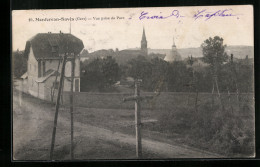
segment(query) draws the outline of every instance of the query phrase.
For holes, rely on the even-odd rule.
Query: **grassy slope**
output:
[[[229,103],[228,95],[222,95],[222,100],[224,105],[224,109],[221,107],[219,99],[215,96],[215,105],[211,107],[211,94],[199,94],[198,101],[198,112],[195,111],[195,94],[191,94],[188,102],[188,94],[174,93],[163,93],[155,99],[150,101],[146,101],[142,102],[142,120],[154,119],[159,121],[144,124],[144,135],[150,137],[160,140],[176,141],[199,148],[214,152],[223,154],[229,157],[248,157],[253,156],[254,148],[254,108],[252,95],[241,95],[240,103],[238,103],[236,96],[232,95]],[[123,97],[129,96],[129,94],[97,94],[82,93],[75,96],[76,106],[79,106],[76,110],[78,112],[75,117],[82,122],[87,122],[96,126],[104,127],[118,131],[126,132],[134,135],[135,132],[133,123],[134,119],[134,102],[122,102]]]

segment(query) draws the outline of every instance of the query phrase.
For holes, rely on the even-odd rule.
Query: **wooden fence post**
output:
[[[53,99],[55,94],[55,89],[57,81],[58,74],[59,70],[60,64],[61,61],[59,59],[58,67],[56,72],[57,72],[55,77],[55,81],[53,87],[52,85],[51,94],[51,100],[53,103]]]
[[[140,97],[140,92],[139,87],[140,83],[139,82],[135,82],[135,95],[137,98],[135,101],[135,119],[136,135],[136,154],[138,158],[142,158],[142,151],[141,134],[141,126],[140,109],[140,101],[138,97]]]
[[[74,127],[73,122],[73,115],[74,99],[74,95],[73,91],[74,83],[74,77],[75,73],[74,75],[75,69],[75,54],[72,56],[74,56],[72,60],[71,61],[71,83],[70,98],[70,106],[71,122],[71,144],[70,149],[71,159],[74,159],[74,152],[73,148],[74,150],[73,146],[74,147],[73,141],[74,133],[73,125]]]
[[[141,107],[140,102],[143,100],[148,99],[152,99],[157,95],[153,96],[146,96],[142,97],[140,96],[140,92],[139,88],[141,80],[136,80],[135,83],[135,92],[134,96],[127,97],[123,99],[124,103],[126,101],[135,101],[135,119],[136,137],[136,154],[137,158],[142,158],[142,149],[141,132]]]
[[[229,106],[230,104],[231,109],[231,113],[233,113],[233,108],[231,100],[231,95],[229,89],[230,88],[227,88],[228,92]]]
[[[66,63],[67,55],[65,54],[63,58],[62,67],[62,69],[60,79],[58,91],[58,94],[56,102],[55,111],[54,123],[52,137],[51,146],[50,157],[51,161],[53,158],[53,154],[55,142],[56,131],[58,116],[59,107],[60,101],[60,97],[61,93],[62,85],[64,78],[65,65]]]
[[[214,102],[214,80],[213,82],[212,93],[212,97],[211,102],[212,100],[211,106],[213,110]]]
[[[197,88],[196,90],[196,94],[195,107],[195,111],[198,112],[198,102],[197,104],[198,100],[198,95],[199,93]]]

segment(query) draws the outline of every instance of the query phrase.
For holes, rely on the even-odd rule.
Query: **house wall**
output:
[[[73,91],[77,90],[76,89],[77,86],[79,92],[80,90],[80,60],[79,56],[76,56],[75,63],[74,80],[74,84]],[[65,69],[65,76],[66,78],[67,76],[67,80],[65,77],[64,83],[64,91],[70,91],[71,86],[71,82],[68,80],[71,76],[71,70],[72,66],[70,61],[69,60],[66,64]],[[78,82],[75,81],[78,80]],[[78,83],[78,85],[75,84]]]
[[[28,92],[32,95],[36,97],[38,97],[39,93],[38,95],[38,84],[34,81],[37,79],[38,75],[38,63],[34,56],[34,54],[31,46],[30,49],[28,59],[27,65],[28,81]]]
[[[52,88],[54,81],[55,83],[55,79],[56,77],[54,76],[52,76],[48,78],[44,83],[44,99],[48,101],[51,101],[51,92],[53,91]],[[55,91],[55,92],[54,96],[55,95],[53,99],[55,100],[53,101],[56,101],[58,89],[53,90]],[[57,80],[58,83],[60,79],[60,78],[58,75]]]
[[[80,60],[79,56],[76,56],[75,63],[75,67],[74,76],[76,77],[80,77]],[[71,68],[72,64],[71,66],[71,61],[69,61],[66,63],[65,70],[65,76],[67,77],[71,77]]]
[[[38,98],[45,100],[45,86],[44,88],[45,84],[43,83],[38,83],[39,85],[38,84],[39,90],[39,94]]]
[[[32,95],[41,99],[47,100],[50,101],[51,99],[51,89],[55,80],[55,76],[52,76],[42,83],[37,83],[36,80],[37,79],[39,74],[38,71],[42,69],[44,68],[42,66],[41,69],[38,68],[38,62],[35,58],[32,48],[30,48],[30,52],[29,53],[27,67],[28,79],[27,83],[28,87],[28,92]],[[75,60],[75,71],[74,88],[73,90],[74,92],[76,87],[79,88],[76,90],[80,91],[80,60],[78,55]],[[45,62],[45,72],[49,70],[50,69],[57,70],[59,62],[59,60],[50,60],[46,59]],[[71,62],[67,61],[65,68],[65,74],[66,78],[71,76]],[[64,79],[64,84],[63,91],[70,91],[71,83],[69,79],[68,81],[69,77]],[[61,73],[62,64],[61,63],[58,71]],[[56,99],[57,95],[57,88],[56,90],[54,99]],[[57,77],[57,81],[59,82],[60,78],[61,77]],[[75,82],[76,78],[79,82]],[[75,83],[79,84],[76,86]]]
[[[77,87],[79,88],[78,90],[80,91],[80,60],[79,56],[76,56],[75,63],[75,69],[74,73],[75,77],[74,82],[74,90],[73,88],[74,92],[76,87],[75,82],[76,77],[79,80],[78,85]],[[50,69],[52,69],[56,71],[58,67],[59,60],[46,60],[45,63],[45,68],[47,72]],[[65,77],[71,77],[71,61],[67,61],[65,67]],[[64,91],[70,91],[71,83],[69,80],[65,79],[64,82]],[[61,73],[62,64],[60,64],[59,73]],[[52,82],[51,85],[51,87],[54,81],[55,83],[55,78],[53,81],[52,78],[50,82]],[[59,81],[59,79],[56,80]]]
[[[75,71],[74,86],[74,90],[72,91],[77,91],[76,88],[77,86],[78,88],[78,92],[80,92],[80,58],[78,55],[77,58],[75,60]],[[78,86],[75,84],[78,83]],[[78,82],[75,81],[78,80]]]
[[[78,55],[75,60],[75,77],[80,77],[80,58]]]
[[[28,93],[28,79],[23,79],[22,82],[22,92]]]
[[[60,60],[45,60],[45,72],[49,70],[50,69],[52,69],[56,71],[58,67],[59,61]],[[61,72],[61,67],[62,67],[60,62],[59,72]]]
[[[27,71],[28,75],[30,75],[32,77],[38,77],[38,61],[35,59],[34,54],[32,48],[33,47],[30,47],[29,58],[28,56]]]

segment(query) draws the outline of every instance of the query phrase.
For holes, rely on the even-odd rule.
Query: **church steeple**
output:
[[[145,33],[145,29],[143,27],[143,31],[141,43],[141,49],[145,54],[146,56],[147,54],[147,42]]]
[[[145,29],[143,28],[142,41],[146,41]]]
[[[176,47],[174,37],[173,38],[173,43],[172,48],[173,50],[177,48]]]

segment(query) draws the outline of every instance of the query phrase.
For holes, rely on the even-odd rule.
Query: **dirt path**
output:
[[[19,106],[19,101],[18,96],[14,96],[13,113],[13,134],[14,156],[17,159],[35,159],[44,159],[48,158],[51,135],[53,123],[54,111],[54,106],[47,103],[46,104],[36,103],[37,99],[25,97],[23,97],[22,107]],[[100,151],[97,145],[92,145],[88,140],[95,142],[100,140],[108,144],[104,146],[107,150],[111,147],[118,147],[115,149],[119,149],[125,146],[130,146],[126,148],[131,148],[131,155],[135,146],[135,136],[133,136],[113,131],[103,128],[93,126],[88,124],[75,121],[74,126],[75,144],[76,142],[75,153],[81,158],[86,159],[90,158],[85,153],[89,149]],[[153,154],[153,157],[164,158],[217,158],[221,156],[218,155],[189,147],[185,147],[176,145],[172,145],[157,141],[145,138],[142,139],[143,151],[149,153]],[[68,151],[64,146],[69,144],[69,140],[70,120],[62,114],[59,114],[55,150],[64,149]],[[123,154],[124,150],[120,150]],[[64,111],[61,109],[60,113]],[[117,156],[112,159],[118,158]],[[61,159],[65,158],[66,157],[61,157]],[[130,158],[134,158],[134,155]],[[41,155],[40,157],[35,155]],[[22,155],[27,154],[29,155]]]
[[[215,158],[220,156],[218,155],[200,150],[201,151],[190,148],[185,148],[180,146],[176,146],[156,141],[147,139],[142,139],[142,141],[143,149],[156,154],[160,156],[158,157],[171,158],[196,158],[200,157],[209,158]],[[75,129],[81,130],[76,132],[77,135],[90,136],[111,141],[112,142],[117,142],[130,144],[134,146],[136,141],[135,136],[132,136],[117,132],[113,132],[109,130],[102,128],[95,127],[90,125],[76,122],[75,125]],[[69,120],[62,119],[61,122],[66,123],[68,123]],[[86,133],[77,134],[81,131],[85,131]]]

